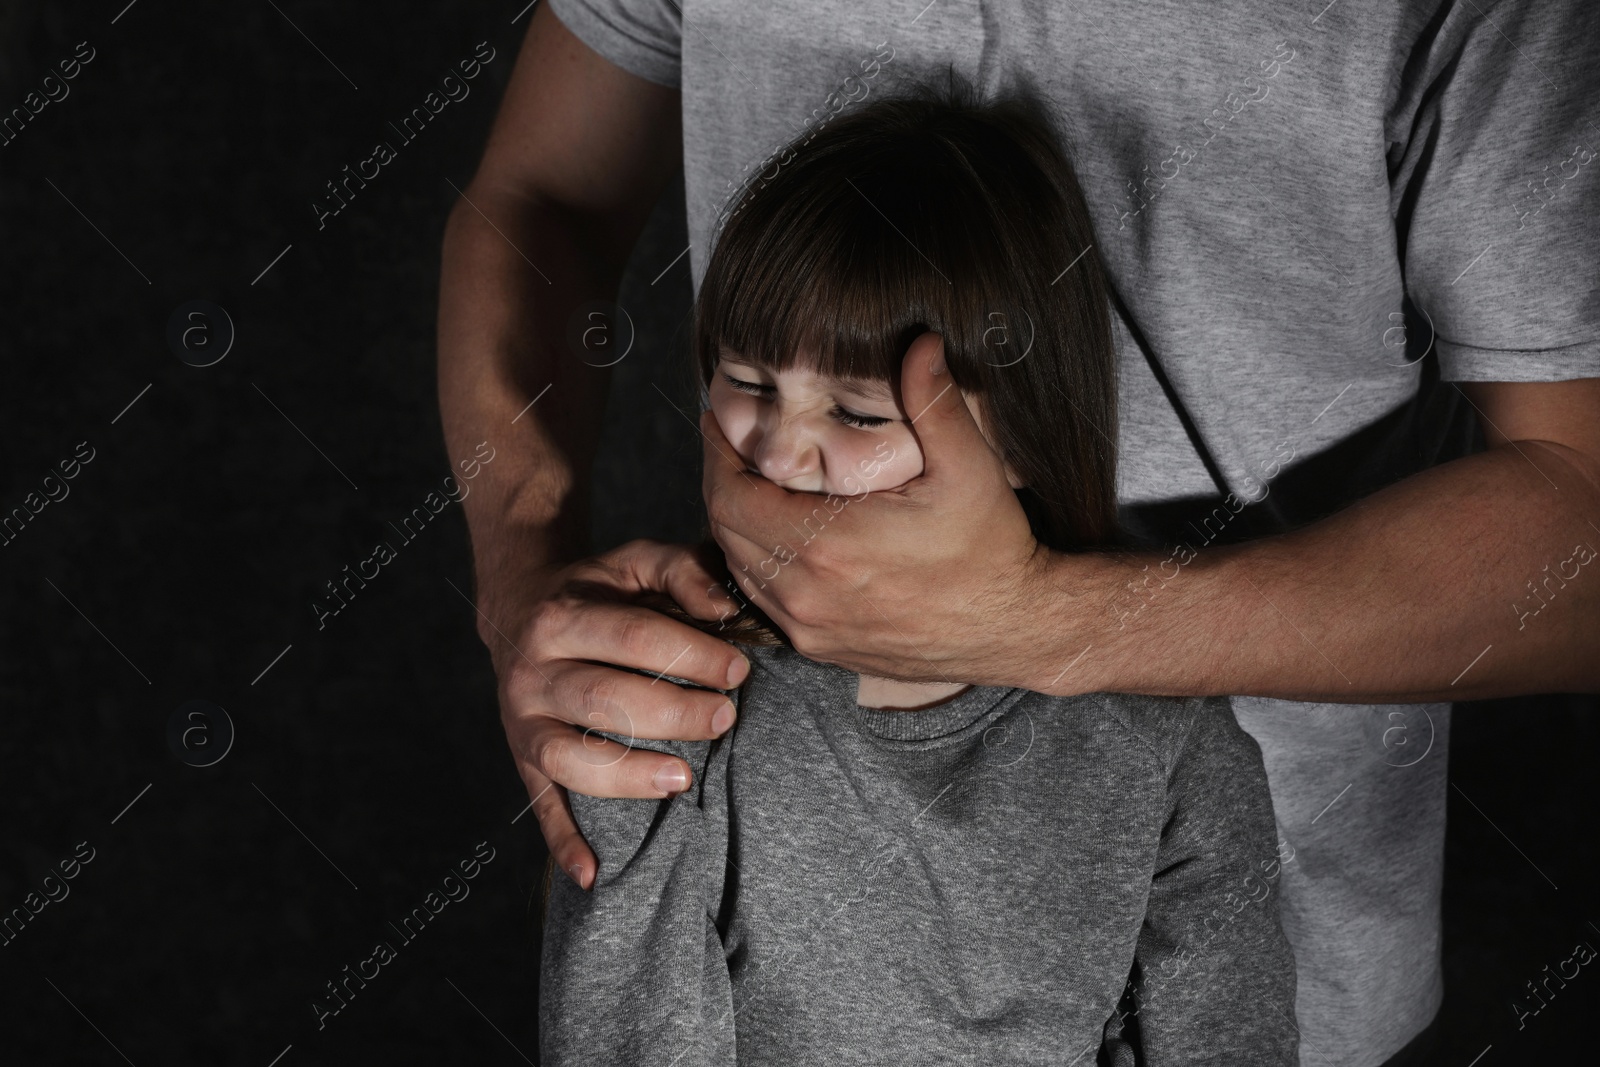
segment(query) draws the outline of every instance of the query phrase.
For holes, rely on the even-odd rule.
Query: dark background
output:
[[[501,733],[488,657],[475,635],[465,525],[453,504],[407,544],[389,530],[448,475],[435,395],[434,334],[440,236],[457,187],[466,187],[528,19],[522,3],[190,3],[116,0],[69,5],[14,0],[0,8],[0,108],[9,111],[85,39],[98,54],[0,155],[4,406],[0,509],[10,511],[85,440],[95,457],[0,554],[3,611],[0,911],[9,912],[84,841],[95,857],[0,955],[0,1063],[144,1064],[519,1063],[536,1060],[537,884],[545,853]],[[1600,1001],[1600,977],[1584,971],[1519,1032],[1510,1001],[1583,939],[1598,945],[1594,698],[1555,697],[1456,705],[1448,852],[1445,1041],[1438,1063],[1525,1063],[1573,1050]],[[662,201],[619,297],[638,325],[638,346],[618,367],[596,483],[595,549],[643,535],[691,540],[699,527],[695,402],[676,373],[690,288],[685,243],[680,186]],[[180,362],[165,338],[174,309],[197,298],[223,306],[237,331],[227,358],[202,369]],[[222,706],[238,732],[226,757],[209,768],[185,766],[169,747],[168,722],[191,699]],[[485,40],[497,51],[463,103],[450,103],[415,141],[402,146],[389,129]],[[388,930],[483,842],[495,857],[411,944]],[[385,938],[399,956],[320,1031],[310,1001]],[[399,556],[320,630],[311,602],[385,537]],[[399,155],[320,231],[311,204],[382,139]]]

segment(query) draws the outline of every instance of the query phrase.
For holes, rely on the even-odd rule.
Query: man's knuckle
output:
[[[559,824],[551,824],[562,808],[565,789],[539,774],[529,774],[529,787],[534,790],[534,798],[532,802],[535,814],[542,826],[553,829]]]
[[[632,653],[640,653],[648,647],[650,638],[654,631],[650,623],[656,620],[637,613],[630,612],[619,619],[616,625],[615,639],[618,647]]]
[[[687,735],[686,731],[696,726],[703,717],[694,703],[686,699],[672,701],[657,710],[653,716],[658,726],[671,736],[682,737]]]
[[[564,739],[558,735],[549,734],[534,742],[531,748],[530,759],[533,766],[541,773],[554,782],[562,782],[566,780],[564,772],[569,768],[569,754]]]
[[[617,672],[613,670],[596,671],[585,677],[579,685],[577,696],[580,705],[586,713],[603,712],[616,704],[618,695],[618,680],[615,676]]]
[[[520,701],[542,678],[539,672],[526,660],[519,656],[508,662],[504,671],[503,688],[507,696]]]
[[[566,610],[561,601],[554,599],[548,599],[541,602],[533,609],[524,625],[521,645],[526,651],[533,652],[542,648],[550,641],[552,635],[559,631],[558,617]]]

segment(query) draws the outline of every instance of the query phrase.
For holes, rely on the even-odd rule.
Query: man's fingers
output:
[[[731,701],[719,692],[697,690],[675,684],[665,678],[622,670],[603,664],[569,661],[546,667],[555,684],[535,693],[543,713],[564,719],[580,729],[601,730],[630,739],[708,740],[723,734],[732,722],[730,712]]]
[[[709,408],[701,412],[699,427],[703,438],[706,461],[704,468],[706,478],[710,479],[714,473],[722,475],[743,473],[746,469],[746,464],[723,433],[713,411]]]
[[[628,569],[631,579],[639,588],[664,592],[689,614],[707,621],[729,618],[738,611],[739,606],[726,589],[726,568],[715,542],[687,545],[640,539],[623,546],[610,557]]]
[[[643,605],[570,595],[545,601],[534,621],[530,643],[537,652],[545,676],[552,676],[548,661],[583,660],[614,664],[659,674],[669,674],[709,688],[726,689],[738,684],[748,673],[748,661],[726,641]]]
[[[698,581],[702,579],[715,580],[695,546],[663,541],[652,538],[638,538],[595,558],[595,563],[615,570],[623,583],[629,590],[669,592],[673,575],[681,573]]]
[[[808,512],[813,505],[790,500],[794,495],[747,468],[740,456],[723,434],[713,413],[708,409],[701,415],[700,428],[704,439],[702,493],[713,528],[725,524],[730,506],[729,497],[734,497],[733,509],[747,518],[777,518],[787,505]]]
[[[729,527],[714,527],[719,539],[719,547],[730,562],[736,562],[731,570],[732,580],[744,598],[754,603],[774,621],[787,630],[792,619],[781,602],[783,559],[791,558],[771,549],[763,549],[760,545]],[[741,564],[736,561],[751,561]]]
[[[532,801],[533,810],[555,864],[582,889],[589,889],[593,884],[597,870],[597,859],[586,843],[573,817],[565,790],[538,771],[524,765],[521,770]]]
[[[632,749],[567,726],[538,743],[531,758],[519,761],[518,767],[532,800],[532,806],[553,861],[580,889],[591,890],[597,875],[598,859],[585,841],[572,813],[566,785],[588,795],[657,798],[683,791],[692,783],[692,773],[683,760],[660,753]],[[549,764],[565,785],[540,769],[539,763]]]
[[[597,864],[572,815],[567,789],[594,796],[658,798],[679,793],[692,784],[689,766],[676,756],[630,748],[632,738],[701,740],[723,735],[733,725],[733,706],[720,691],[743,684],[751,665],[730,643],[639,602],[668,596],[704,619],[733,613],[719,602],[733,599],[717,589],[722,569],[713,545],[680,545],[644,538],[557,571],[532,606],[517,640],[495,653],[502,720],[552,858],[581,887],[592,885]],[[685,679],[705,689],[677,685],[662,675]],[[601,735],[601,731],[623,738],[622,743]]]
[[[726,568],[714,542],[686,545],[639,538],[601,557],[607,565],[618,569],[627,588],[665,593],[692,616],[708,621],[730,618],[740,607],[725,587]],[[726,642],[713,636],[708,640],[696,630],[688,636],[693,657],[689,662],[670,669],[654,663],[628,663],[624,665],[665,672],[714,688],[728,688],[739,684],[748,672],[748,662]],[[597,657],[610,662],[623,662],[612,657]],[[672,654],[675,658],[682,649],[674,649]]]
[[[690,547],[678,565],[671,568],[667,576],[670,596],[686,611],[697,618],[707,621],[726,621],[738,613],[741,605],[730,590],[734,588],[721,547],[715,540],[710,539]]]
[[[570,790],[590,796],[607,797],[660,798],[682,792],[692,784],[692,773],[685,760],[663,753],[634,748],[591,731],[546,720],[537,728],[522,761],[524,778],[530,782],[537,773]]]

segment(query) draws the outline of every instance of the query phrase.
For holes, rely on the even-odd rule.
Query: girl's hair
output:
[[[710,383],[722,346],[773,371],[802,366],[819,374],[898,382],[903,358],[912,340],[929,330],[940,333],[951,378],[962,393],[977,394],[995,446],[1026,487],[1016,491],[1037,540],[1052,549],[1071,551],[1118,543],[1115,479],[1116,366],[1107,287],[1087,206],[1047,105],[1035,93],[1014,90],[986,103],[951,67],[945,86],[923,83],[848,111],[805,140],[797,140],[742,186],[716,238],[694,310],[692,357],[701,384]],[[675,611],[674,617],[732,640],[783,638],[751,604],[733,618],[707,624]]]

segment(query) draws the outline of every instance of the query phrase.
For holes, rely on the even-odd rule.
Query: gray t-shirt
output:
[[[552,881],[541,975],[541,1064],[698,1067],[900,1064],[1113,1064],[1196,1065],[1259,1067],[1297,1063],[1293,956],[1279,924],[1277,888],[1298,857],[1278,845],[1260,749],[1237,725],[1225,699],[1090,694],[1062,699],[1008,687],[973,687],[925,711],[874,710],[855,705],[855,674],[782,648],[751,648],[752,674],[733,695],[741,713],[732,732],[713,742],[641,742],[685,757],[696,772],[691,790],[667,801],[571,797],[578,824],[600,859],[595,886],[586,893],[558,874]]]
[[[715,232],[738,182],[773,165],[777,149],[869,96],[952,65],[987,93],[1026,77],[1057,106],[1097,232],[1096,248],[1143,341],[1119,314],[1119,500],[1132,527],[1164,546],[1197,549],[1279,527],[1251,519],[1276,510],[1286,525],[1312,520],[1412,471],[1473,450],[1472,414],[1449,380],[1554,380],[1600,376],[1600,127],[1588,117],[1600,95],[1600,19],[1580,0],[1483,0],[1456,6],[1429,0],[1341,0],[1304,6],[1221,0],[1208,4],[961,2],[763,4],[747,0],[549,0],[563,23],[594,50],[637,76],[682,90],[689,261],[697,291]],[[1284,873],[1285,926],[1297,955],[1304,1059],[1356,1067],[1382,1063],[1434,1017],[1442,998],[1439,939],[1449,704],[1347,705],[1236,697],[1233,710],[1264,752],[1280,831],[1301,857]],[[1213,479],[1149,364],[1144,349],[1162,369],[1219,471]],[[1227,491],[1255,503],[1238,514],[1214,506]],[[1114,607],[1140,624],[1138,596]],[[1292,620],[1314,643],[1316,620]]]

